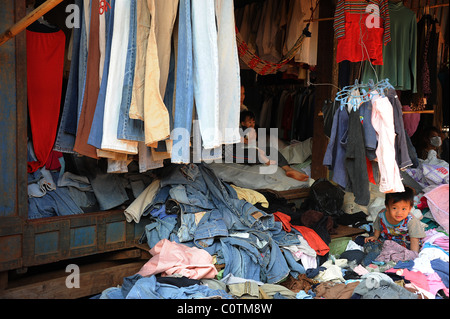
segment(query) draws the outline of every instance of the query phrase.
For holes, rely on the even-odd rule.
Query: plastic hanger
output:
[[[356,79],[354,85],[344,87],[341,91],[337,93],[335,100],[340,102],[340,109],[343,110],[344,106],[347,106],[349,110],[353,109],[355,112],[357,108],[358,109],[361,104],[370,100],[370,96],[365,89],[367,86],[360,82]]]

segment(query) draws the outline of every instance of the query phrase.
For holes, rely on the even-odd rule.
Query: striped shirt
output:
[[[379,26],[384,28],[383,42],[386,44],[391,41],[390,30],[390,22],[389,5],[388,0],[338,0],[335,13],[334,26],[335,35],[337,39],[345,36],[345,18],[346,14],[376,14],[379,12],[379,14],[383,24]],[[369,5],[377,5],[380,11],[371,13],[371,11],[365,12]]]

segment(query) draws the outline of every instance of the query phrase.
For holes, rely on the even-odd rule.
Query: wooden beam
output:
[[[324,101],[334,95],[332,86],[316,86],[316,102],[314,114],[314,123],[312,153],[311,177],[316,180],[320,178],[327,178],[328,171],[326,167],[322,164],[328,143],[328,140],[324,132],[324,125],[323,118],[318,115],[322,108]],[[336,61],[334,54],[334,39],[333,22],[330,20],[319,23],[318,35],[320,40],[319,43],[317,70],[317,83],[333,83],[335,76],[332,74],[337,70]],[[322,0],[319,4],[319,19],[333,15],[335,10],[334,0]]]
[[[64,0],[48,0],[42,4],[7,30],[0,35],[0,46],[9,40],[13,38],[18,34],[24,30],[30,25],[63,1]]]
[[[100,263],[93,265],[80,266],[80,288],[66,288],[66,280],[70,273],[60,273],[57,275],[48,274],[48,279],[42,278],[39,280],[28,279],[26,283],[22,285],[0,290],[0,299],[75,299],[87,297],[101,293],[105,289],[123,284],[123,278],[136,274],[144,264],[144,261],[115,265],[111,265],[108,263]]]

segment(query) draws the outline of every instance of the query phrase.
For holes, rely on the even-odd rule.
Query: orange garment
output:
[[[322,256],[326,255],[329,252],[330,248],[314,230],[305,226],[292,225],[290,222],[292,218],[288,215],[280,212],[276,212],[272,215],[274,215],[275,220],[281,222],[284,230],[287,232],[291,232],[292,228],[293,228],[300,232],[303,237],[308,243],[312,249],[316,251],[317,255]]]

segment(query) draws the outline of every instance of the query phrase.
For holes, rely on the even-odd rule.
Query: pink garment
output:
[[[140,270],[138,273],[143,276],[149,276],[161,273],[163,277],[178,274],[191,279],[214,278],[218,272],[214,265],[212,256],[205,250],[194,247],[189,247],[185,245],[172,242],[166,239],[160,241],[149,251],[152,257]]]
[[[377,256],[376,261],[380,261],[387,262],[392,261],[396,262],[413,260],[418,257],[418,253],[408,249],[402,246],[394,241],[390,240],[384,241],[382,249],[379,255]]]
[[[430,229],[425,232],[426,236],[423,240],[424,243],[429,243],[438,246],[443,249],[447,251],[449,250],[449,237],[445,234],[441,232],[439,232],[434,229]]]
[[[394,273],[405,278],[413,283],[417,286],[427,291],[430,291],[430,289],[427,276],[424,274],[420,272],[416,271],[410,271],[407,269],[396,269],[392,268],[384,272],[389,273]]]
[[[359,265],[352,270],[358,274],[358,275],[362,276],[369,273],[369,271],[361,265]]]
[[[404,127],[409,137],[412,137],[413,135],[416,131],[420,121],[420,115],[419,113],[416,113],[412,114],[403,114]],[[411,110],[410,106],[406,105],[405,104],[402,108],[403,111],[411,111]]]
[[[443,227],[447,234],[449,232],[449,184],[443,184],[430,191],[423,196],[427,198],[427,202],[431,212],[435,220],[439,225]]]
[[[395,135],[393,108],[387,97],[381,97],[378,95],[372,98],[372,125],[377,134],[378,140],[378,145],[376,151],[377,158],[380,174],[380,192],[386,193],[389,192],[404,192],[404,188],[400,174],[400,170],[396,161],[395,142],[396,133]]]
[[[441,277],[436,273],[432,273],[427,276],[428,286],[429,284],[429,289],[428,291],[432,293],[434,295],[436,295],[439,290],[443,289],[445,293],[448,297],[449,295],[449,290],[442,281]]]

